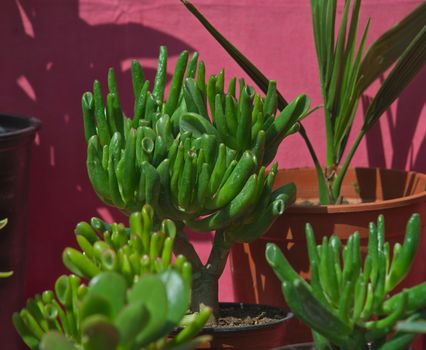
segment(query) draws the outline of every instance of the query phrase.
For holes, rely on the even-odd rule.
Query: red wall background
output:
[[[94,78],[106,83],[107,68],[113,66],[117,72],[124,107],[130,109],[132,105],[129,65],[132,58],[140,59],[149,78],[154,76],[159,45],[166,44],[171,57],[168,72],[172,72],[177,55],[182,49],[197,50],[206,64],[208,73],[217,73],[221,67],[226,67],[227,75],[246,76],[190,14],[178,0],[2,0],[0,7],[0,41],[2,50],[0,56],[0,108],[1,112],[36,116],[43,121],[43,127],[36,139],[33,151],[30,202],[30,233],[28,245],[28,295],[52,287],[56,276],[65,271],[61,261],[62,250],[67,245],[74,245],[73,229],[76,223],[96,215],[108,219],[125,220],[116,211],[103,205],[91,189],[85,170],[85,148],[80,107],[80,99],[83,92],[90,89]],[[285,97],[292,98],[303,92],[311,96],[313,105],[320,104],[318,75],[312,37],[309,0],[193,0],[200,10],[270,78],[278,81],[278,86]],[[426,96],[426,70],[423,70],[363,142],[354,160],[353,165],[391,167],[426,172],[426,112],[424,108]],[[419,4],[421,0],[363,0],[362,24],[371,16],[370,42]],[[282,144],[277,158],[281,167],[311,166],[310,158],[302,139],[296,134]],[[320,112],[307,119],[304,124],[320,155],[324,159],[324,133],[322,116]],[[229,267],[221,278],[221,300],[234,300]],[[203,256],[207,255],[210,243],[209,238],[192,237]],[[361,109],[354,130],[358,129],[363,116]]]

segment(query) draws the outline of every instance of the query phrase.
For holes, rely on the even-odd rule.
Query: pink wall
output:
[[[172,64],[182,49],[198,50],[207,65],[208,73],[216,73],[225,65],[228,75],[246,76],[177,0],[36,0],[2,0],[0,7],[0,40],[2,47],[0,58],[0,111],[9,113],[33,115],[43,120],[43,128],[36,141],[32,166],[31,192],[30,235],[28,250],[28,294],[52,287],[53,280],[64,271],[61,260],[63,246],[74,244],[73,229],[76,223],[95,215],[124,220],[115,210],[103,206],[93,192],[87,178],[85,167],[85,143],[83,139],[80,99],[82,93],[90,88],[95,77],[105,81],[108,66],[113,66],[118,73],[119,83],[126,108],[131,106],[129,63],[132,58],[141,59],[148,75],[153,77],[158,45],[168,45]],[[277,80],[279,88],[287,99],[304,92],[311,96],[314,105],[320,103],[318,76],[312,38],[308,0],[237,0],[193,0],[212,22],[271,78]],[[355,165],[383,166],[426,171],[426,112],[424,108],[426,70],[423,70],[361,146],[354,160]],[[372,40],[418,4],[421,0],[365,0],[361,23],[369,16],[373,17],[370,34]],[[278,157],[281,167],[311,166],[311,161],[301,138],[296,135],[285,141],[281,146]],[[304,124],[310,137],[317,146],[322,160],[324,142],[321,114],[312,115]],[[221,281],[221,300],[233,300],[233,291],[228,268]],[[197,246],[205,256],[209,248],[209,240],[194,236]],[[359,128],[359,117],[354,129]],[[168,67],[171,74],[173,64]]]

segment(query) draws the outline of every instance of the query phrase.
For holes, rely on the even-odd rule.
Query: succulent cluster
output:
[[[87,167],[90,180],[98,196],[107,204],[117,207],[127,214],[141,209],[145,203],[151,205],[157,214],[156,223],[166,218],[174,220],[178,226],[178,238],[184,242],[179,245],[179,253],[186,256],[196,271],[204,268],[186,237],[182,237],[182,228],[187,227],[200,232],[216,231],[222,237],[214,242],[221,241],[221,252],[211,252],[217,261],[216,280],[220,275],[230,247],[234,242],[248,242],[260,236],[295,198],[295,187],[291,183],[273,192],[272,187],[277,171],[276,163],[269,172],[265,169],[273,159],[282,140],[298,130],[300,120],[308,114],[310,101],[304,94],[299,96],[277,114],[278,99],[275,82],[270,82],[265,97],[258,95],[241,79],[231,78],[226,89],[224,70],[206,80],[204,63],[198,60],[197,52],[188,60],[188,52],[184,51],[178,57],[167,97],[165,91],[167,63],[167,49],[161,46],[159,55],[157,72],[152,90],[139,63],[133,60],[131,67],[134,97],[133,118],[125,116],[120,102],[114,70],[110,69],[108,75],[108,91],[105,103],[99,81],[95,81],[93,91],[84,93],[82,101],[86,139],[88,143]],[[212,305],[212,301],[205,301],[206,305]]]
[[[91,350],[96,349],[112,350],[125,349],[193,349],[198,345],[206,341],[208,337],[194,338],[204,325],[212,312],[206,308],[194,317],[186,328],[176,335],[172,340],[168,339],[169,334],[178,326],[185,315],[189,304],[189,288],[178,272],[172,269],[168,269],[158,274],[144,274],[131,288],[121,274],[114,272],[102,272],[90,281],[88,286],[81,284],[80,278],[74,275],[58,277],[54,291],[47,291],[27,301],[27,306],[13,317],[13,321],[24,342],[32,349],[62,350],[81,349]]]
[[[186,283],[191,286],[192,274],[191,266],[182,255],[177,256],[172,264],[173,247],[176,234],[176,228],[174,222],[165,218],[158,229],[154,231],[153,222],[154,213],[150,205],[145,205],[140,212],[133,212],[129,218],[129,227],[115,223],[110,225],[97,218],[92,218],[91,223],[81,222],[75,227],[76,240],[81,250],[69,247],[64,250],[63,255],[64,264],[72,273],[85,278],[92,278],[103,272],[116,272],[123,276],[130,286],[146,273],[161,273],[172,266],[180,271]]]
[[[369,343],[372,349],[391,350],[406,349],[416,336],[415,332],[396,331],[389,339],[389,335],[393,332],[398,321],[409,318],[411,322],[425,317],[426,301],[426,282],[393,295],[389,295],[408,273],[417,250],[421,228],[419,214],[414,214],[408,222],[403,244],[395,243],[392,255],[389,243],[385,242],[383,217],[379,216],[377,226],[370,222],[370,229],[367,255],[362,259],[359,234],[355,233],[349,237],[345,247],[336,235],[323,238],[322,244],[316,245],[314,233],[310,224],[306,225],[306,236],[311,272],[310,284],[302,279],[292,268],[275,244],[268,244],[266,251],[266,259],[282,282],[283,293],[291,311],[313,330],[317,349],[328,349],[336,346],[342,349],[364,349]]]
[[[205,337],[194,338],[210,317],[211,309],[205,308],[188,320],[186,314],[190,304],[191,292],[191,265],[179,256],[173,264],[171,258],[175,229],[172,221],[165,220],[158,231],[153,231],[152,223],[153,211],[147,204],[140,212],[131,214],[129,229],[120,224],[107,225],[98,219],[92,219],[93,227],[84,221],[76,226],[77,241],[83,252],[70,248],[65,249],[63,256],[64,263],[70,270],[78,275],[63,275],[57,279],[54,291],[49,290],[28,300],[25,308],[13,316],[14,324],[25,343],[32,349],[62,350],[67,349],[104,349],[109,350],[146,349],[192,349],[209,339]],[[184,321],[187,326],[171,340],[167,337]],[[79,276],[90,279],[88,285],[84,284]]]
[[[225,75],[223,70],[216,76],[212,76],[205,82],[205,69],[202,61],[197,64],[198,54],[194,54],[187,65],[188,54],[185,50],[178,58],[167,100],[164,100],[167,57],[167,51],[163,46],[160,51],[158,70],[152,92],[139,64],[133,60],[132,73],[135,101],[133,118],[126,118],[120,106],[114,72],[111,68],[108,75],[108,91],[105,108],[99,81],[95,81],[93,93],[85,93],[82,100],[88,149],[87,165],[89,176],[95,190],[104,202],[117,207],[128,213],[140,209],[145,202],[152,205],[167,217],[182,221],[189,221],[213,213],[229,204],[245,186],[251,188],[251,204],[255,204],[266,183],[265,168],[274,158],[279,144],[283,138],[297,131],[298,121],[308,113],[309,99],[302,94],[275,118],[277,103],[275,83],[271,82],[265,99],[254,93],[253,89],[240,80],[238,98],[236,92],[236,79],[232,77],[226,92],[224,88]]]

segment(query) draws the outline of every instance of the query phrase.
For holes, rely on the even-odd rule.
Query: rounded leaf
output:
[[[102,297],[110,304],[111,308],[111,313],[112,319],[122,309],[125,303],[126,294],[127,288],[127,284],[125,280],[122,276],[117,273],[113,272],[103,272],[95,277],[90,281],[89,288],[87,293],[86,298],[90,298],[96,295]]]
[[[168,317],[168,300],[166,288],[160,277],[153,275],[145,275],[138,281],[128,293],[128,299],[129,305],[143,301],[149,313],[149,320],[146,325],[136,338],[136,343],[139,347],[143,347],[152,342],[168,334],[168,331],[165,332]]]

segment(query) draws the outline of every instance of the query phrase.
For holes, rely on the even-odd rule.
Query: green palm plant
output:
[[[189,59],[187,51],[182,52],[178,58],[167,97],[165,92],[167,60],[167,50],[162,46],[159,56],[157,72],[152,90],[138,62],[134,61],[131,68],[135,101],[132,118],[125,116],[121,107],[114,71],[110,70],[108,76],[108,94],[104,103],[99,81],[94,82],[93,92],[84,93],[82,101],[86,139],[88,143],[87,166],[89,177],[96,193],[107,204],[118,208],[126,214],[141,209],[146,202],[155,209],[154,228],[166,217],[176,222],[175,253],[184,255],[193,266],[192,310],[197,311],[201,305],[208,305],[218,314],[218,280],[223,271],[231,246],[237,242],[248,242],[260,236],[296,197],[293,183],[275,190],[271,189],[278,169],[275,163],[268,172],[265,167],[273,160],[281,140],[298,131],[299,123],[309,112],[309,99],[304,95],[299,96],[278,114],[277,109],[278,98],[275,83],[270,82],[265,96],[260,96],[241,79],[231,78],[226,88],[224,70],[206,80],[204,64],[196,53]],[[202,263],[196,250],[186,235],[185,228],[204,234],[214,231],[211,253],[206,264]]]
[[[130,217],[130,227],[125,227],[121,224],[108,225],[97,219],[92,219],[93,226],[83,221],[76,226],[76,239],[81,249],[65,248],[63,255],[63,262],[74,275],[62,275],[56,281],[54,291],[48,290],[28,300],[25,308],[13,315],[14,325],[25,343],[32,349],[60,350],[69,349],[102,350],[159,349],[193,349],[207,341],[209,337],[195,337],[210,317],[212,309],[206,308],[188,318],[186,314],[189,307],[192,281],[191,266],[182,255],[172,262],[172,250],[175,233],[174,223],[169,220],[164,220],[159,230],[154,231],[152,227],[152,208],[145,205],[141,212],[133,213]],[[177,326],[184,326],[184,329],[176,333],[173,339],[169,339]],[[88,286],[82,281],[89,281]]]
[[[315,149],[301,125],[299,131],[307,146],[316,168],[321,204],[335,204],[342,200],[340,193],[343,180],[353,157],[362,139],[367,132],[398,97],[404,89],[422,68],[426,61],[426,5],[423,1],[419,6],[400,22],[386,32],[372,44],[365,53],[364,48],[369,28],[369,20],[359,37],[358,32],[361,0],[345,0],[340,26],[336,24],[337,0],[311,0],[311,8],[314,38],[318,62],[323,103],[326,146],[326,160],[324,168],[320,164]],[[266,91],[269,79],[234,46],[206,19],[189,0],[181,0],[189,10],[247,73],[263,91]],[[393,65],[392,69],[369,104],[364,116],[364,121],[352,145],[347,144],[361,96],[369,86],[386,72]],[[287,103],[284,97],[278,93],[279,109],[285,108]],[[345,152],[349,145],[349,151]]]
[[[384,220],[381,215],[378,219],[377,226],[371,222],[367,253],[364,259],[362,256],[359,233],[355,233],[349,237],[345,247],[337,236],[324,237],[321,244],[316,245],[314,232],[309,224],[306,225],[306,237],[311,273],[310,282],[304,280],[294,270],[276,245],[269,243],[266,249],[266,259],[282,283],[283,295],[293,313],[312,329],[315,342],[316,349],[364,349],[397,350],[407,349],[421,328],[422,323],[426,318],[426,282],[398,293],[394,292],[395,287],[405,278],[411,266],[419,244],[421,227],[419,214],[413,214],[407,225],[405,238],[403,244],[396,243],[391,254],[390,244],[385,241]]]

